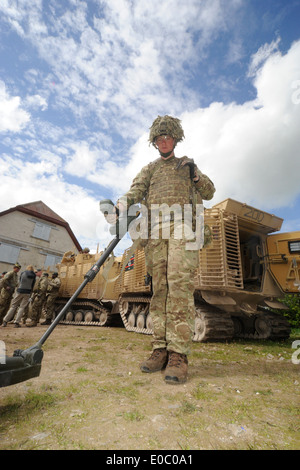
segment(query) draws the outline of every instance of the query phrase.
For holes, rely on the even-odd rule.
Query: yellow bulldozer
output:
[[[235,337],[261,339],[281,339],[289,337],[290,326],[283,315],[271,312],[270,308],[285,309],[284,304],[278,300],[283,298],[286,293],[293,294],[299,293],[300,287],[299,275],[300,267],[300,232],[279,233],[283,220],[273,215],[232,199],[227,199],[204,211],[204,220],[211,230],[211,243],[199,251],[199,265],[195,278],[195,318],[194,341],[226,341]],[[151,279],[147,273],[144,251],[140,248],[133,251],[129,248],[119,257],[110,256],[101,268],[99,273],[81,292],[61,323],[73,325],[88,325],[99,326],[124,325],[127,330],[147,334],[152,334],[152,324],[150,312],[151,290]],[[85,275],[101,255],[84,252],[76,255],[67,252],[58,268],[61,285],[56,305],[58,313],[77,289]]]

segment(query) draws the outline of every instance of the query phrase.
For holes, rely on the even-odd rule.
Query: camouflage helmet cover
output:
[[[155,145],[155,140],[158,136],[163,135],[169,135],[175,139],[176,144],[184,139],[184,133],[181,125],[181,121],[177,118],[172,117],[167,115],[164,116],[158,116],[154,121],[151,127],[150,126],[149,142]]]

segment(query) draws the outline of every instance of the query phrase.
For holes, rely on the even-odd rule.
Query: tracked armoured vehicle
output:
[[[283,315],[273,314],[265,307],[284,308],[283,304],[278,301],[286,293],[298,293],[300,288],[299,276],[300,266],[300,232],[271,234],[280,230],[283,220],[275,216],[231,199],[228,199],[205,210],[205,223],[211,228],[212,238],[210,245],[199,251],[199,265],[195,278],[195,303],[196,311],[194,337],[194,341],[226,341],[234,337],[264,339],[276,339],[287,338],[290,333],[290,327]],[[97,277],[83,290],[62,322],[66,324],[105,326],[123,324],[128,331],[147,334],[152,334],[152,323],[149,311],[151,296],[151,281],[147,274],[143,249],[138,249],[132,253],[129,247],[121,257],[110,257],[101,269]],[[65,256],[58,268],[60,278],[62,283],[56,307],[58,312],[80,284],[85,274],[101,254],[82,253],[76,256]]]

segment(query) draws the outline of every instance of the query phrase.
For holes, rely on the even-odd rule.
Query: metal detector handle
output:
[[[127,212],[121,213],[118,207],[109,199],[101,200],[99,204],[100,206],[100,210],[104,216],[111,225],[110,229],[110,233],[115,236],[122,238],[127,233],[130,223],[137,218],[140,214],[140,207],[136,204],[129,207]],[[116,215],[116,218],[112,217],[114,223],[110,222],[108,216],[112,215]],[[133,215],[129,215],[129,211],[131,214]]]

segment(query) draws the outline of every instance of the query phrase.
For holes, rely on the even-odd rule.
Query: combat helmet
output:
[[[177,118],[172,117],[167,115],[163,116],[159,116],[155,119],[150,128],[149,140],[150,144],[155,145],[155,140],[158,136],[163,135],[169,135],[175,139],[175,146],[179,142],[183,140],[184,136],[184,133],[181,125],[181,121]]]

